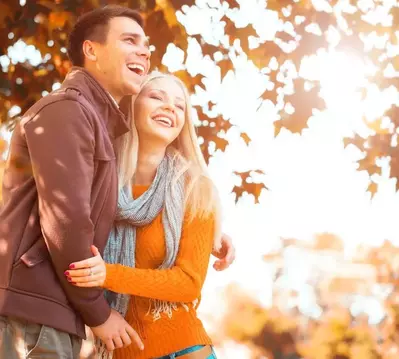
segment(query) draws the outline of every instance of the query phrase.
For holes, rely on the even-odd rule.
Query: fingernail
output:
[[[75,267],[74,263],[73,265],[72,263],[69,267],[69,269],[74,269]]]
[[[64,275],[69,276],[69,271],[65,271],[64,274]]]
[[[141,345],[140,348],[142,350],[144,350],[144,345]]]
[[[71,277],[67,277],[67,279],[70,283],[72,281]]]

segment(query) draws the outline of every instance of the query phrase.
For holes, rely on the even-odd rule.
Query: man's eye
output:
[[[176,105],[176,107],[183,111],[185,110],[185,109],[184,105]]]
[[[124,40],[126,41],[133,44],[135,43],[135,40],[132,38],[128,38]]]

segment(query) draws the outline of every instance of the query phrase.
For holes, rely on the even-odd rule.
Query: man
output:
[[[101,290],[76,288],[67,282],[64,273],[69,264],[89,257],[91,243],[103,250],[111,228],[117,204],[117,186],[116,160],[113,145],[115,139],[129,130],[126,118],[119,109],[118,104],[122,97],[137,93],[144,75],[148,73],[150,53],[141,16],[134,10],[117,6],[109,6],[88,13],[78,20],[70,35],[68,54],[74,66],[60,89],[41,99],[29,109],[15,129],[12,137],[8,162],[3,181],[3,202],[0,214],[0,357],[9,359],[38,357],[65,358],[78,358],[82,340],[85,336],[85,323],[106,345],[109,350],[129,344],[142,345],[139,336],[116,311],[111,310]],[[228,237],[224,237],[222,251],[214,254],[222,259],[214,266],[219,270],[227,267],[234,260],[234,249]]]

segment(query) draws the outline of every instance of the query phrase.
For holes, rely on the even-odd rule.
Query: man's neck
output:
[[[119,107],[119,102],[121,99],[120,97],[113,93],[112,92],[108,85],[109,84],[105,81],[104,80],[104,76],[101,76],[97,71],[93,71],[90,67],[85,67],[85,68],[98,82],[105,90],[109,95],[117,107]]]
[[[107,91],[110,97],[117,107],[119,107],[119,104],[109,91]]]

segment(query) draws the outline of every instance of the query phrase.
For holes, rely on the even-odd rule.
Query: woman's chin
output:
[[[171,128],[153,128],[151,132],[152,132],[151,136],[152,140],[164,145],[166,147],[170,145],[176,138],[175,134],[171,132],[174,130],[169,129]]]
[[[174,141],[175,137],[169,136],[167,136],[167,134],[160,133],[157,131],[158,132],[153,132],[150,134],[139,140],[146,143],[146,145],[152,145],[161,148],[165,148],[167,147]],[[139,137],[143,137],[141,136],[139,135]]]

